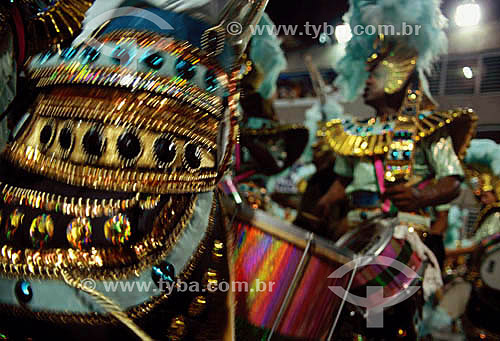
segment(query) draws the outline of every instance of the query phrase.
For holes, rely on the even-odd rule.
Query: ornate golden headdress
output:
[[[5,244],[0,263],[10,265],[9,271],[16,273],[22,268],[29,272],[29,276],[47,276],[61,279],[61,269],[83,271],[93,278],[110,278],[118,267],[120,276],[143,270],[165,256],[163,252],[173,245],[192,217],[198,198],[215,189],[216,183],[231,162],[232,147],[237,137],[238,70],[239,46],[248,42],[243,39],[236,42],[236,50],[223,35],[210,36],[213,26],[181,13],[152,9],[136,8],[134,12],[118,15],[84,43],[58,51],[52,50],[34,57],[27,70],[38,96],[27,114],[14,130],[14,140],[4,151],[3,157],[9,163],[0,176],[4,205],[1,214],[8,222],[7,232],[20,242],[14,246]],[[243,9],[241,24],[249,25],[258,20],[266,1],[250,1]],[[149,22],[152,17],[158,23],[173,23],[164,30]],[[241,8],[241,2],[232,1],[227,6]],[[205,217],[210,214],[207,206],[201,215]],[[19,178],[30,180],[20,184]]]
[[[207,26],[200,36],[194,36],[199,30],[200,23],[193,19],[184,21],[186,26],[160,32],[144,31],[129,27],[122,16],[100,30],[98,36],[91,38],[81,45],[68,48],[60,52],[50,51],[35,58],[29,68],[30,76],[40,93],[33,107],[33,117],[26,128],[6,152],[7,158],[23,168],[69,184],[99,189],[128,192],[177,193],[199,192],[213,189],[220,174],[229,163],[231,147],[227,145],[217,146],[222,124],[227,118],[231,118],[230,141],[235,139],[238,93],[236,60],[242,46],[248,42],[248,26],[257,22],[267,1],[257,1],[245,6],[234,0],[227,7],[218,24],[212,27]],[[244,29],[240,35],[225,37],[224,26],[238,19]],[[167,14],[161,21],[174,21],[176,16]],[[201,46],[177,37],[201,42]]]

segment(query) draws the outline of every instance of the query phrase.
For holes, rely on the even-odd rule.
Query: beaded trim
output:
[[[175,95],[179,102],[191,105],[195,108],[209,112],[217,118],[221,120],[222,110],[222,102],[220,98],[212,95],[204,94],[203,90],[196,88],[177,77],[159,77],[151,73],[146,73],[133,72],[127,69],[114,66],[110,67],[106,67],[90,68],[77,62],[73,62],[68,65],[63,64],[57,67],[38,69],[31,74],[32,79],[36,81],[36,87],[43,88],[58,85],[73,85],[77,84],[95,86],[104,86],[127,89],[132,92],[139,91],[144,91],[164,96]]]
[[[174,201],[171,197],[154,222],[152,231],[140,241],[132,245],[116,248],[82,250],[76,249],[57,249],[37,250],[31,249],[19,250],[13,247],[5,245],[0,249],[0,273],[4,276],[17,278],[21,276],[25,278],[62,279],[61,270],[68,270],[74,275],[78,274],[85,278],[91,278],[97,280],[117,279],[127,278],[134,274],[142,271],[156,262],[166,257],[179,238],[193,214],[197,197],[187,195],[178,196]],[[181,217],[176,222],[175,217]]]
[[[413,172],[413,164],[415,155],[414,151],[415,145],[416,129],[411,120],[405,121],[407,122],[397,121],[393,130],[392,140],[388,147],[388,151],[386,154],[384,165],[384,180],[388,183],[394,183],[404,181],[409,181]]]
[[[97,167],[82,165],[76,165],[41,154],[40,150],[36,147],[28,146],[14,142],[4,153],[5,157],[17,166],[42,175],[48,176],[56,180],[65,182],[71,185],[88,187],[94,189],[128,192],[140,192],[158,194],[170,193],[175,194],[210,191],[214,188],[217,172],[213,171],[200,171],[194,174],[188,172],[184,173],[145,172],[136,170],[118,169],[105,169]]]
[[[111,325],[119,324],[119,321],[108,314],[90,313],[57,313],[40,311],[34,312],[21,307],[14,306],[6,304],[0,304],[0,309],[4,311],[8,311],[18,316],[25,316],[39,320],[65,324],[71,323],[89,325]],[[217,202],[215,196],[214,199],[205,236],[184,268],[179,274],[178,278],[185,283],[189,281],[193,273],[198,267],[201,260],[211,249],[207,244],[214,240],[216,223],[215,214]],[[143,318],[158,306],[166,302],[170,296],[165,293],[154,297],[150,300],[127,310],[127,315],[134,320]],[[79,273],[75,278],[77,279],[89,278]],[[112,278],[117,280],[120,278]]]
[[[70,164],[79,165],[86,165],[91,164],[112,169],[126,168],[135,169],[140,169],[145,172],[155,171],[159,170],[156,164],[153,160],[156,153],[154,141],[161,137],[162,133],[153,132],[148,129],[137,129],[132,126],[119,126],[111,124],[97,124],[85,121],[81,121],[73,128],[72,135],[76,141],[71,152],[64,161]],[[215,142],[211,142],[207,145],[185,136],[171,133],[178,152],[174,157],[174,163],[169,171],[180,175],[184,173],[198,171],[202,176],[205,172],[215,170],[215,157],[214,152],[216,147]],[[59,135],[69,121],[42,117],[35,117],[29,124],[25,134],[16,140],[15,144],[23,144],[34,147],[47,157],[55,153],[54,158],[63,153],[63,147],[59,141],[49,146],[42,145],[39,141],[45,129],[53,122],[51,126],[55,135]],[[196,169],[189,168],[182,164],[182,148],[188,144],[194,144],[199,148],[200,166]],[[129,138],[133,138],[140,145],[140,149],[132,152],[136,153],[129,156],[127,147],[123,145],[123,150],[119,148],[119,142],[123,134],[130,133]],[[89,145],[85,138],[90,131],[101,138],[101,146]],[[91,155],[89,150],[95,149]]]
[[[146,128],[151,131],[164,132],[173,131],[186,136],[193,140],[206,144],[212,148],[217,148],[214,140],[217,135],[217,121],[208,116],[203,111],[197,112],[181,105],[174,99],[166,98],[147,93],[131,94],[118,90],[100,89],[88,92],[88,97],[83,97],[87,92],[85,88],[79,90],[78,96],[71,96],[69,89],[64,89],[59,93],[55,91],[49,95],[41,94],[36,100],[34,114],[44,117],[53,117],[79,119],[101,122],[105,124],[115,124],[119,122],[133,125],[138,129]],[[140,111],[137,110],[140,105]]]
[[[55,85],[72,84],[113,87],[128,89],[132,92],[143,91],[174,97],[181,103],[186,103],[194,107],[208,112],[220,120],[223,115],[221,98],[201,89],[178,77],[165,77],[157,76],[155,72],[139,72],[118,66],[104,67],[95,67],[91,65],[83,64],[77,61],[53,67],[37,67],[30,70],[30,77],[36,82],[36,87],[47,87]],[[187,60],[191,60],[195,63],[201,63],[211,70],[216,76],[220,85],[224,88],[228,88],[228,76],[211,58],[207,57],[204,51],[192,46],[186,42],[179,42],[152,32],[143,32],[131,30],[119,30],[98,38],[102,44],[111,41],[120,43],[131,40],[141,47],[153,48],[171,53]]]
[[[160,195],[152,196],[148,196],[144,199],[140,199],[140,193],[137,193],[133,198],[127,199],[95,199],[78,197],[69,197],[46,192],[13,186],[0,182],[0,186],[3,186],[1,200],[7,204],[18,203],[22,205],[50,212],[60,213],[77,217],[88,217],[95,218],[105,216],[113,216],[120,212],[134,207],[138,207],[142,210],[151,210],[155,208],[160,201]]]
[[[368,133],[364,136],[353,135],[345,131],[341,120],[336,119],[327,123],[322,132],[330,146],[335,153],[345,156],[355,156],[360,157],[365,156],[382,155],[388,152],[392,139],[392,132],[385,132],[379,135],[373,135]],[[472,109],[458,109],[454,111],[444,112],[434,112],[430,115],[425,117],[412,117],[400,116],[397,120],[408,121],[416,126],[416,135],[413,140],[416,142],[431,135],[441,128],[451,124],[455,120],[461,117],[468,117],[472,123],[466,137],[457,154],[462,159],[475,130],[475,124],[477,117]]]

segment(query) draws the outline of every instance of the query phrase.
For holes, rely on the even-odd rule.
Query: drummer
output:
[[[500,146],[491,140],[473,139],[464,160],[465,172],[468,184],[482,206],[481,211],[473,229],[473,235],[464,236],[459,232],[463,227],[462,213],[458,207],[453,207],[453,213],[450,214],[449,229],[446,236],[447,242],[446,254],[447,258],[447,263],[445,271],[448,275],[448,283],[437,297],[436,306],[428,305],[424,311],[426,316],[421,326],[421,334],[441,333],[453,333],[457,330],[456,325],[458,318],[464,314],[470,302],[472,284],[476,276],[475,271],[469,271],[477,267],[479,258],[472,255],[481,255],[481,249],[490,236],[500,233],[500,204],[498,199],[500,191],[500,179],[496,174],[500,174]],[[484,305],[482,314],[489,314],[487,309]]]
[[[335,120],[330,123],[326,136],[331,147],[338,156],[333,171],[339,176],[317,204],[317,215],[326,217],[339,201],[347,196],[350,200],[352,208],[348,214],[349,223],[354,226],[377,216],[397,215],[399,223],[395,230],[396,238],[406,238],[420,255],[432,262],[429,271],[434,270],[435,287],[442,284],[436,257],[415,236],[415,231],[421,231],[442,241],[441,232],[430,230],[432,220],[425,208],[446,204],[458,196],[464,175],[458,155],[464,152],[465,148],[473,133],[473,122],[476,118],[472,110],[457,110],[449,112],[438,112],[429,91],[423,71],[429,69],[440,53],[446,51],[447,39],[443,30],[445,21],[438,6],[422,17],[427,18],[418,38],[410,37],[354,35],[346,48],[347,54],[337,65],[338,77],[336,83],[344,92],[344,98],[354,100],[364,84],[363,98],[365,103],[375,109],[376,115],[366,120]],[[418,6],[408,2],[398,2],[370,4],[362,1],[353,1],[350,16],[350,27],[402,22],[414,22],[414,18],[406,18],[405,14],[415,12],[407,6]],[[426,282],[424,278],[424,292],[428,297],[431,291],[426,291]],[[367,68],[360,69],[363,58]],[[400,13],[401,17],[395,18],[393,13]],[[375,47],[371,52],[368,47]]]
[[[394,54],[405,54],[410,66],[418,60],[419,54],[408,47],[399,46],[394,42],[380,41],[385,52],[374,53],[377,57],[368,59],[368,68],[369,74],[363,95],[365,103],[375,109],[376,116],[365,121],[333,121],[329,130],[330,144],[338,155],[334,168],[338,178],[318,203],[317,212],[319,216],[328,216],[334,205],[346,196],[350,199],[353,208],[348,215],[349,221],[354,225],[383,212],[383,205],[386,198],[399,212],[400,222],[409,226],[411,231],[419,230],[427,232],[430,238],[439,239],[442,245],[442,229],[440,224],[433,224],[436,230],[430,230],[431,219],[425,209],[445,204],[457,197],[464,174],[454,145],[464,145],[466,141],[457,141],[460,136],[450,136],[447,128],[452,125],[463,126],[469,124],[473,118],[472,111],[458,111],[454,113],[462,119],[456,120],[454,116],[436,112],[436,106],[422,85],[425,80],[423,74],[419,71],[418,64],[401,76],[403,70],[387,67],[388,64],[397,65],[392,59]],[[391,171],[395,165],[409,168],[409,172],[397,174],[397,170]],[[395,136],[411,136],[399,140],[397,144],[385,142]],[[427,122],[431,123],[438,122],[435,129],[425,129]],[[377,175],[377,164],[381,166],[382,182]],[[444,128],[436,128],[443,122]],[[372,139],[373,135],[378,135],[376,139]],[[417,127],[413,131],[410,126]]]
[[[466,174],[468,182],[477,199],[481,204],[481,211],[473,229],[474,235],[470,238],[462,239],[458,241],[460,246],[455,249],[447,248],[446,253],[448,257],[453,258],[462,255],[473,253],[484,239],[490,236],[500,232],[500,146],[491,140],[487,140],[473,139],[465,157]]]

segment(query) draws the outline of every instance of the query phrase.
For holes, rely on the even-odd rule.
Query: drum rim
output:
[[[500,233],[497,233],[487,237],[480,242],[479,247],[472,255],[472,270],[479,274],[481,280],[481,271],[484,260],[487,256],[497,251],[500,246]]]
[[[375,219],[372,223],[378,226],[382,226],[383,230],[382,236],[379,241],[374,244],[365,252],[361,255],[368,256],[376,256],[380,255],[392,239],[394,231],[394,224],[390,224],[392,223],[386,219],[378,218],[380,219]],[[344,244],[354,236],[360,233],[365,229],[369,228],[372,224],[364,226],[359,226],[350,231],[345,234],[335,242],[335,246],[342,248],[348,248]]]
[[[355,255],[351,250],[346,248],[337,246],[334,242],[330,241],[304,229],[275,217],[264,211],[259,209],[251,209],[247,204],[235,205],[229,198],[223,198],[224,213],[229,216],[236,212],[236,220],[247,223],[260,230],[278,239],[280,239],[297,247],[302,250],[306,247],[309,237],[311,240],[312,246],[310,250],[311,255],[340,264],[345,264],[350,262],[354,259]]]

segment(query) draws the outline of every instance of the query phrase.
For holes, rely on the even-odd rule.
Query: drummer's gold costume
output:
[[[494,203],[496,204],[489,205],[482,210],[478,221],[476,225],[476,229],[472,241],[476,243],[479,243],[486,238],[492,235],[500,233],[500,203]]]
[[[477,244],[488,237],[500,232],[500,180],[496,164],[498,162],[500,147],[492,141],[482,140],[475,140],[468,153],[466,159],[466,174],[475,194],[480,198],[483,196],[488,195],[493,202],[485,204],[481,211],[474,228],[474,234],[470,241]],[[478,160],[481,155],[475,155],[482,146],[482,153],[486,151],[489,157],[482,160]],[[482,165],[478,163],[482,161]]]
[[[369,218],[380,206],[379,190],[374,163],[374,157],[385,158],[387,154],[390,162],[398,157],[402,162],[397,167],[412,167],[412,173],[396,168],[392,172],[387,164],[385,171],[385,180],[389,180],[398,175],[410,180],[410,174],[418,176],[419,180],[438,179],[449,176],[464,176],[460,161],[455,151],[452,139],[448,134],[447,127],[473,117],[473,111],[464,109],[452,112],[421,111],[416,117],[402,115],[391,120],[382,122],[377,118],[370,119],[365,123],[347,120],[330,122],[330,128],[327,132],[331,147],[338,155],[334,168],[334,172],[341,176],[354,179],[346,188],[346,194],[354,200],[354,206],[362,209],[351,213],[350,217],[353,222],[360,222],[362,217]],[[402,142],[393,141],[395,135],[405,133],[409,130],[397,128],[402,124],[408,124],[419,127],[413,134],[412,138],[406,139]],[[420,220],[416,217],[407,217],[415,221],[407,221],[408,225],[421,229],[428,229],[430,221],[426,219]],[[374,211],[365,210],[373,207]],[[470,133],[467,138],[473,137]]]
[[[476,117],[472,109],[459,109],[448,111],[439,111],[430,93],[424,72],[430,70],[433,60],[446,51],[447,39],[443,30],[446,22],[436,2],[423,0],[417,3],[378,0],[369,2],[352,0],[349,15],[351,27],[373,25],[393,24],[396,33],[406,24],[420,24],[424,31],[416,35],[403,38],[400,34],[354,35],[347,45],[345,57],[336,65],[340,75],[336,81],[347,100],[353,100],[364,91],[364,102],[377,110],[377,116],[364,120],[332,120],[325,129],[325,134],[332,149],[338,156],[333,171],[342,178],[334,184],[320,202],[318,211],[328,214],[328,208],[345,194],[350,199],[352,209],[347,215],[352,227],[374,218],[390,219],[394,215],[394,237],[409,240],[413,250],[428,261],[427,271],[430,276],[424,276],[424,293],[427,297],[442,284],[438,263],[434,254],[421,242],[416,233],[425,236],[430,233],[432,218],[427,206],[431,206],[436,210],[448,210],[446,204],[459,195],[459,183],[465,177],[460,162],[474,133]],[[405,307],[395,316],[402,318],[400,329],[410,337],[416,337],[412,325],[412,308],[408,308],[409,302],[404,302]],[[399,329],[394,318],[383,336],[390,338]],[[368,330],[375,338],[382,335],[380,331]],[[426,283],[428,278],[434,279]]]

